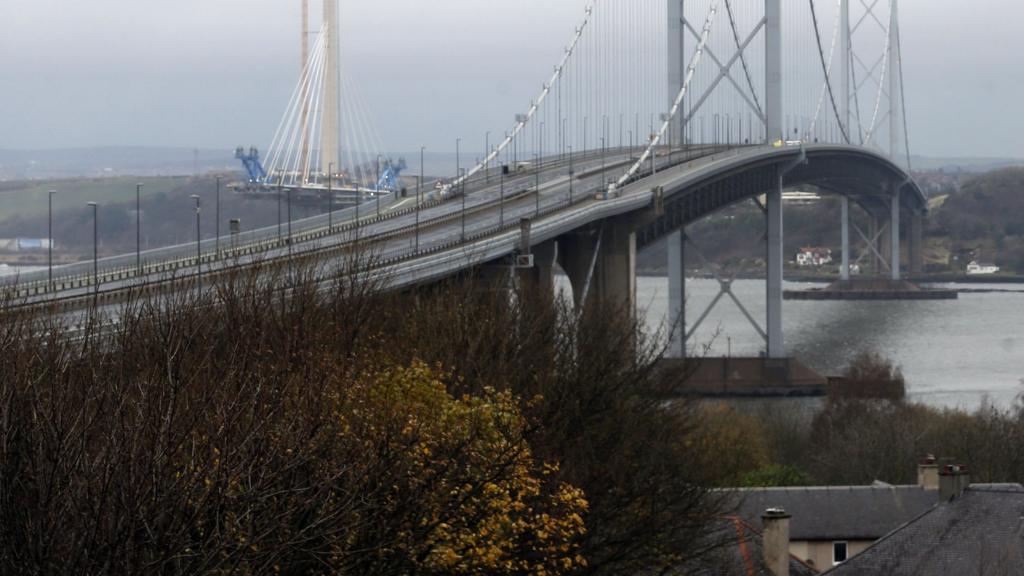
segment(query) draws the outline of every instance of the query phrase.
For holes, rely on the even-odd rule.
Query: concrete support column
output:
[[[636,295],[636,236],[629,226],[625,218],[606,221],[604,229],[601,252],[598,257],[591,288],[602,302],[616,306],[623,306],[631,315],[635,315]]]
[[[892,280],[897,281],[901,280],[901,225],[901,185],[897,184],[893,186],[893,192],[891,200],[890,229],[890,241],[891,256],[890,263]]]
[[[323,18],[327,28],[325,76],[323,84],[323,107],[320,149],[322,166],[324,170],[332,163],[337,167],[341,167],[340,146],[340,135],[341,131],[340,116],[340,39],[338,9],[338,0],[325,0],[323,6]]]
[[[785,358],[782,318],[784,261],[783,250],[783,213],[782,198],[783,176],[779,174],[776,188],[767,193],[766,217],[767,221],[767,312],[768,358]]]
[[[785,140],[783,120],[782,16],[782,0],[765,0],[765,15],[766,21],[765,36],[766,48],[765,59],[766,87],[765,96],[766,136],[768,144],[778,139]]]
[[[533,267],[519,269],[518,273],[520,285],[524,290],[540,297],[547,301],[553,301],[554,295],[554,268],[557,257],[558,245],[555,241],[548,241],[532,247]]]
[[[575,306],[579,307],[583,305],[583,292],[588,281],[593,282],[591,275],[591,265],[594,261],[594,253],[598,248],[598,235],[581,233],[562,236],[558,240],[558,257],[560,265],[568,277],[572,287]],[[590,294],[595,293],[592,288]]]
[[[851,279],[850,264],[851,257],[850,248],[850,226],[849,203],[849,198],[845,195],[841,197],[841,238],[842,260],[840,270],[841,280],[846,281]]]
[[[912,276],[920,276],[923,272],[924,265],[923,222],[923,215],[919,212],[913,212],[910,218],[909,247],[909,271]]]
[[[668,246],[669,300],[668,321],[674,323],[673,339],[670,345],[669,356],[677,358],[685,358],[687,353],[687,343],[685,271],[685,245],[686,241],[685,230],[679,230],[669,235],[667,239]]]

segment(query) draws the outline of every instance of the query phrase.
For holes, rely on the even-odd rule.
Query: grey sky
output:
[[[226,149],[243,144],[267,145],[298,76],[298,0],[178,0],[174,2],[150,0],[2,0],[0,8],[0,147],[18,149],[126,145],[160,145]],[[580,18],[584,0],[342,0],[344,46],[353,76],[359,79],[384,143],[393,151],[415,151],[422,143],[439,152],[453,148],[456,136],[463,136],[468,148],[483,148],[483,131],[502,132],[538,91]],[[910,127],[914,153],[935,156],[1024,156],[1024,118],[1014,105],[1024,100],[1024,79],[1016,59],[1018,23],[1024,20],[1024,3],[1017,0],[901,0],[901,15]]]

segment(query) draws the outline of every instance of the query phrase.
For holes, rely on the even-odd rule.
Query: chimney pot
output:
[[[768,508],[762,516],[763,532],[763,546],[764,564],[773,576],[789,576],[790,560],[790,523],[791,515],[781,508]]]
[[[922,489],[938,491],[940,488],[940,470],[935,457],[929,454],[918,464],[917,474],[918,484]]]
[[[945,465],[940,473],[940,501],[944,502],[949,501],[961,495],[966,488],[970,485],[970,475],[966,465]]]

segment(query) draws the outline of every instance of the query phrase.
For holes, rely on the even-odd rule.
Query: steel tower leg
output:
[[[777,186],[768,192],[766,209],[767,227],[767,311],[768,358],[785,358],[782,318],[783,294],[783,218],[782,201],[783,175],[780,171],[777,177]]]
[[[840,0],[840,41],[839,45],[840,63],[840,82],[838,87],[839,93],[838,97],[839,117],[845,128],[852,144],[853,137],[850,131],[850,109],[851,93],[850,89],[851,63],[850,11],[849,0]]]
[[[670,234],[667,239],[668,245],[669,299],[669,321],[675,324],[669,355],[676,358],[685,358],[687,353],[686,297],[685,280],[685,245],[686,241],[685,230],[681,229]]]
[[[901,200],[901,185],[896,183],[893,187],[893,192],[891,200],[890,230],[891,240],[891,266],[892,280],[897,281],[901,280],[901,242],[900,238]]]
[[[684,24],[685,14],[684,9],[686,0],[667,0],[668,28],[668,52],[667,57],[668,71],[668,104],[673,103],[683,85],[687,64],[685,56],[685,28]],[[685,134],[686,113],[681,112],[678,116],[678,134]]]
[[[900,133],[902,129],[902,119],[900,101],[901,94],[899,82],[900,74],[899,68],[900,62],[898,35],[899,26],[898,19],[898,0],[892,0],[891,17],[889,31],[890,36],[889,40],[890,44],[888,68],[889,74],[889,97],[890,113],[889,117],[890,145],[890,156],[895,164],[902,166],[902,162],[899,161]]]
[[[786,140],[783,124],[782,20],[782,0],[765,0],[766,38],[765,68],[766,78],[765,112],[766,116],[766,137],[768,143],[778,140]]]
[[[846,281],[850,280],[850,261],[851,257],[850,250],[850,231],[849,198],[845,195],[841,197],[841,239],[842,249],[841,280]]]

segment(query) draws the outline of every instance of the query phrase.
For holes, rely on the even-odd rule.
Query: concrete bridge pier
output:
[[[923,223],[923,213],[916,211],[910,215],[909,222],[908,240],[909,246],[909,272],[911,276],[920,276],[923,272],[924,264]]]
[[[601,248],[596,259],[591,288],[594,297],[607,304],[621,307],[629,312],[630,316],[635,316],[636,306],[636,251],[637,239],[628,218],[618,218],[605,222],[602,232]]]
[[[570,281],[572,287],[574,303],[577,307],[581,306],[585,298],[589,300],[588,293],[592,292],[590,285],[593,271],[596,266],[596,258],[601,246],[602,235],[600,229],[595,230],[590,229],[575,232],[559,237],[558,242],[558,262]]]
[[[516,275],[520,286],[525,292],[536,296],[546,301],[552,301],[554,297],[554,271],[558,256],[558,243],[554,240],[545,241],[537,245],[532,245],[531,240],[532,221],[528,219],[523,219],[520,224],[520,242],[519,255],[533,262],[516,262]]]
[[[778,185],[766,194],[767,243],[767,284],[766,288],[767,302],[766,311],[767,357],[772,358],[785,358],[782,321],[784,258],[783,253],[783,213],[782,204],[783,172],[777,175]]]
[[[901,281],[901,184],[892,184],[892,196],[890,199],[890,224],[888,229],[889,245],[891,252],[890,260],[891,278],[894,282]]]
[[[851,258],[850,235],[850,225],[849,198],[845,195],[841,197],[841,243],[842,259],[840,269],[840,276],[842,281],[849,281],[851,277]]]
[[[681,359],[686,358],[688,345],[686,315],[686,293],[685,260],[686,237],[685,228],[672,233],[667,237],[668,255],[669,295],[668,322],[673,323],[672,338],[667,356]]]
[[[560,238],[558,260],[572,283],[574,296],[577,306],[582,306],[593,299],[606,304],[623,307],[635,316],[636,296],[636,236],[630,217],[620,217],[603,222],[590,233],[570,234]]]

